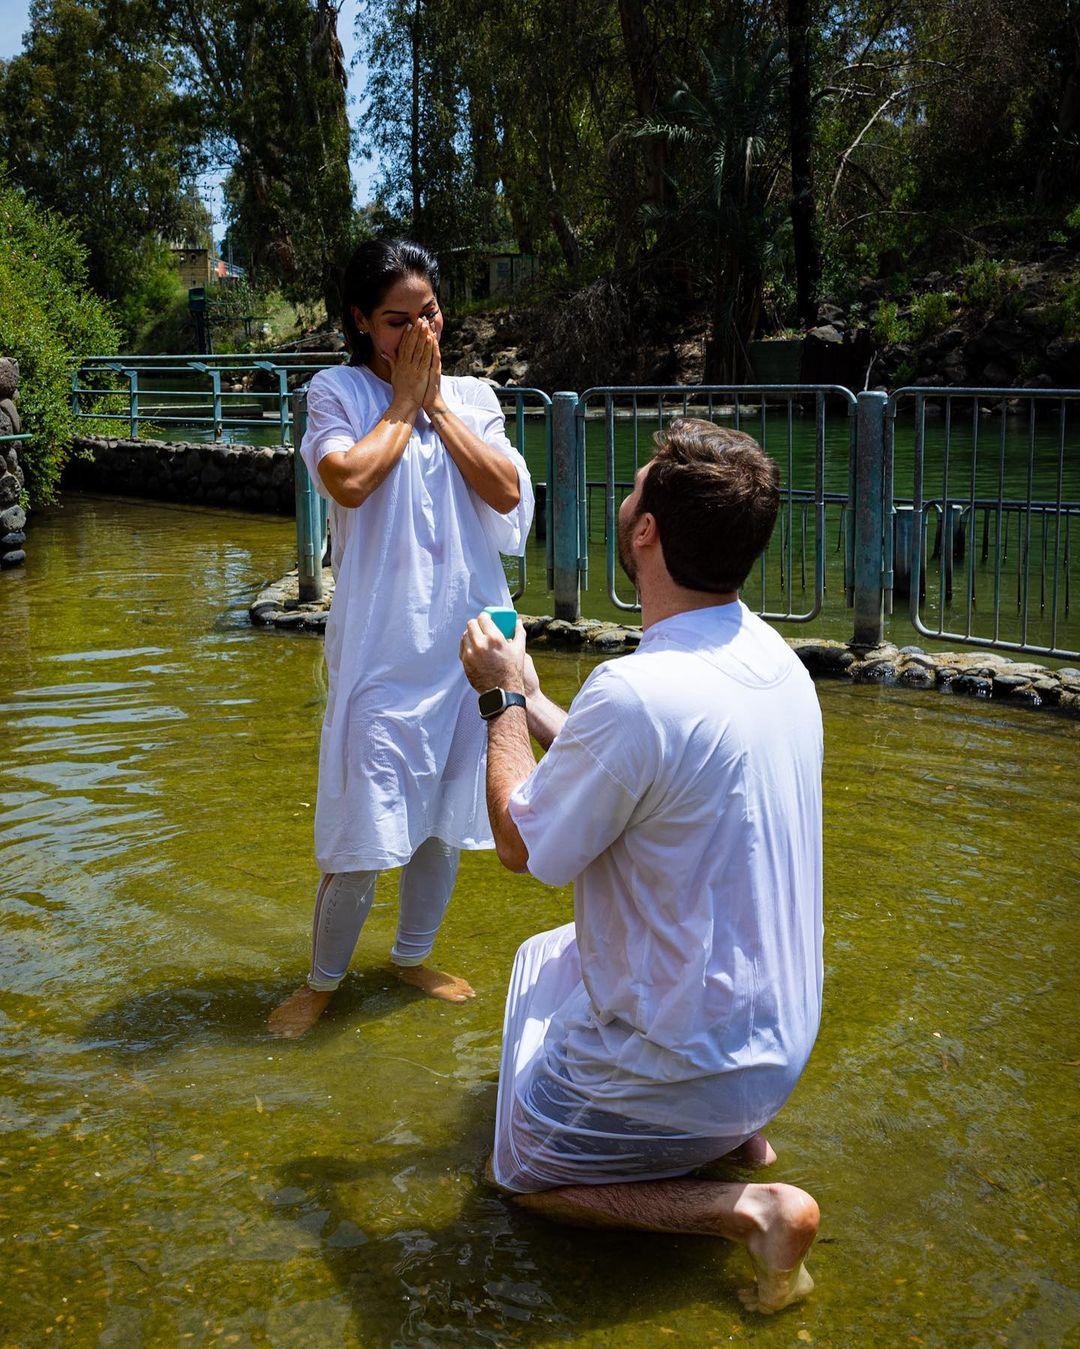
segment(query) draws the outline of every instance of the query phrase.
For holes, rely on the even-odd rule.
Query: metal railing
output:
[[[854,393],[839,386],[764,385],[760,386],[603,386],[579,392],[508,388],[496,390],[522,454],[528,449],[534,480],[541,463],[536,531],[556,618],[578,619],[592,561],[604,574],[604,602],[619,613],[637,610],[636,597],[619,592],[617,565],[617,511],[650,447],[642,433],[662,428],[675,415],[697,415],[749,431],[780,464],[784,495],[776,535],[748,582],[746,601],[771,621],[807,624],[817,617],[834,583],[854,612],[854,642],[869,646],[881,640],[896,600],[907,600],[914,631],[936,640],[1071,659],[1080,655],[1071,609],[1080,509],[1080,436],[1075,409],[1080,390],[922,388]],[[207,439],[233,438],[234,428],[253,428],[287,445],[303,435],[303,390],[293,387],[342,357],[301,353],[284,356],[96,357],[84,362],[71,381],[75,416],[122,423],[136,439],[142,426],[191,427]],[[315,493],[298,457],[296,479],[298,558],[306,594],[321,586],[321,560],[326,548],[326,502]],[[843,575],[826,558],[832,511]],[[525,591],[525,556],[517,560],[516,600]]]
[[[781,511],[772,546],[762,556],[751,579],[749,599],[757,612],[770,621],[811,622],[821,611],[825,593],[826,529],[825,453],[828,403],[839,404],[846,428],[857,401],[848,389],[833,385],[704,385],[700,386],[608,386],[589,389],[578,398],[575,412],[583,488],[580,506],[582,581],[588,585],[588,557],[594,522],[593,498],[598,488],[603,492],[603,532],[607,596],[619,611],[640,611],[639,601],[622,599],[617,591],[617,514],[622,499],[632,491],[634,478],[642,462],[642,425],[659,432],[675,415],[700,417],[749,432],[781,464]],[[802,455],[797,472],[794,429],[797,420],[813,417],[814,445],[809,464]],[[595,437],[588,432],[603,427],[603,474],[590,473]],[[786,598],[786,605],[769,607],[769,564],[776,564],[778,592]],[[807,516],[812,518],[812,588],[807,592]],[[805,607],[795,608],[795,590],[807,598]],[[843,503],[843,495],[834,494],[834,501]]]
[[[204,428],[218,441],[234,428],[276,427],[280,445],[292,442],[292,407],[290,377],[311,375],[343,359],[331,353],[317,356],[302,354],[287,357],[217,356],[90,357],[83,361],[72,375],[71,397],[74,416],[124,424],[131,439],[138,439],[143,423],[152,427],[176,425]],[[258,388],[260,381],[271,387]]]
[[[890,395],[887,417],[891,445],[898,408],[908,401],[915,408],[911,498],[891,502],[895,519],[911,516],[902,528],[890,530],[886,540],[889,592],[898,584],[907,594],[912,625],[924,636],[976,646],[1072,659],[1080,652],[1064,640],[1063,623],[1071,616],[1073,537],[1080,522],[1080,446],[1069,444],[1070,410],[1073,427],[1080,426],[1080,389],[904,388]],[[907,475],[890,449],[887,466],[889,480],[896,485]],[[896,540],[902,537],[905,566],[898,576],[895,565]],[[934,545],[928,552],[929,524],[936,525]]]

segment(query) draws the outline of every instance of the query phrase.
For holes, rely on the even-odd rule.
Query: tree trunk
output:
[[[628,73],[638,115],[643,118],[653,117],[657,111],[660,99],[660,80],[656,62],[656,47],[649,30],[642,0],[619,0],[619,13]],[[666,144],[662,137],[652,137],[645,141],[646,181],[645,188],[646,200],[658,206],[663,205],[665,194],[665,180]]]
[[[808,327],[816,323],[821,264],[817,233],[813,175],[814,122],[810,74],[810,0],[787,0],[787,37],[789,68],[789,137],[792,189],[790,212],[792,222],[796,283],[796,306],[800,322]]]
[[[721,235],[716,242],[715,273],[710,335],[706,342],[703,381],[708,384],[737,384],[753,378],[749,357],[749,345],[756,335],[760,325],[763,301],[763,278],[759,266],[740,255],[738,241]]]
[[[420,232],[421,196],[419,129],[420,109],[420,83],[421,65],[420,54],[421,32],[421,0],[414,0],[414,11],[411,26],[411,105],[410,128],[410,155],[412,210],[411,230],[415,236]]]
[[[337,31],[337,8],[333,0],[317,0],[314,31],[311,49],[313,69],[325,78],[328,92],[324,117],[317,101],[314,114],[318,120],[326,170],[343,177],[343,195],[348,197],[351,218],[352,198],[351,173],[348,161],[349,131],[347,104],[347,76],[343,50]],[[333,322],[340,313],[344,271],[352,238],[352,218],[344,220],[327,220],[325,227],[325,241],[321,287],[328,318]]]

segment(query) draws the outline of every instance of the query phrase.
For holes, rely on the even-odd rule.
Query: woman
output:
[[[439,346],[444,320],[437,299],[438,264],[424,248],[406,241],[371,241],[359,246],[345,273],[343,322],[352,355],[351,365],[321,371],[311,381],[302,455],[318,491],[329,500],[335,594],[326,629],[328,696],[321,741],[315,839],[321,877],[315,905],[311,970],[306,984],[272,1013],[270,1031],[294,1039],[315,1023],[346,971],[382,870],[401,866],[399,926],[389,961],[397,976],[433,996],[458,1002],[474,995],[467,982],[426,965],[454,884],[461,849],[493,848],[485,804],[485,731],[457,654],[465,623],[488,605],[510,603],[500,553],[517,554],[524,549],[534,506],[527,465],[505,436],[504,418],[493,391],[478,379],[443,376]]]

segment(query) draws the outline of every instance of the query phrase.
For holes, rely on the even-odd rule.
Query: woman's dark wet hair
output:
[[[404,239],[378,239],[365,241],[354,252],[345,270],[342,292],[342,322],[353,365],[367,363],[372,353],[371,339],[359,330],[352,312],[354,306],[369,315],[377,308],[393,285],[405,277],[416,276],[425,279],[437,295],[440,268],[436,259],[423,245]]]

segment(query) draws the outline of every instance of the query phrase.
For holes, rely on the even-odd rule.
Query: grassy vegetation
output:
[[[217,297],[226,302],[218,304],[212,330],[215,351],[260,353],[295,340],[325,320],[325,309],[321,304],[297,305],[287,301],[278,290],[265,293],[254,292],[245,287],[243,294],[229,295],[225,287],[210,287],[211,306]],[[195,328],[188,306],[188,292],[173,271],[170,289],[162,298],[156,313],[136,329],[128,346],[129,354],[189,354],[195,350]],[[249,336],[242,321],[247,313],[254,317]]]

